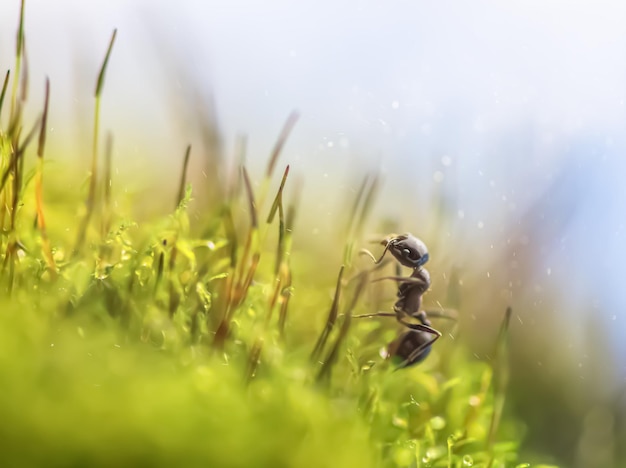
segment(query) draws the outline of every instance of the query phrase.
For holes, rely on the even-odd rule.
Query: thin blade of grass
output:
[[[85,240],[86,232],[94,209],[97,181],[98,150],[99,138],[99,127],[101,96],[107,67],[118,29],[114,29],[109,44],[107,51],[98,76],[95,91],[94,121],[92,147],[91,172],[89,176],[89,186],[88,193],[85,205],[85,212],[78,229],[77,237],[73,252],[75,256],[80,251]]]
[[[495,441],[496,435],[503,412],[505,397],[510,375],[508,355],[508,343],[509,345],[508,333],[512,311],[510,306],[506,310],[503,321],[501,325],[497,341],[496,347],[493,380],[494,406],[489,430],[488,443],[489,451],[492,452]]]
[[[183,164],[180,181],[179,188],[177,196],[175,209],[179,207],[180,204],[184,197],[187,176],[187,172],[191,149],[191,144],[189,144],[186,149]]]
[[[261,185],[259,197],[259,207],[265,206],[264,205],[265,200],[278,159],[290,134],[300,115],[294,110],[288,117],[283,127],[270,156],[263,181]]]
[[[327,341],[336,321],[338,314],[338,310],[341,293],[342,283],[342,279],[345,267],[341,265],[336,284],[335,292],[334,296],[325,326],[321,333],[311,354],[310,359],[313,362],[317,361],[326,344]]]
[[[287,165],[278,191],[269,214],[267,221],[269,225],[273,220],[273,219],[277,210],[279,214],[279,235],[276,254],[275,270],[275,274],[278,275],[285,252],[285,233],[286,229],[285,225],[283,205],[283,191],[289,172],[290,165]]]
[[[233,284],[228,295],[228,301],[225,305],[225,313],[216,331],[213,342],[213,347],[221,350],[223,346],[230,329],[230,323],[235,312],[238,306],[244,301],[255,274],[260,258],[260,252],[258,238],[258,217],[257,210],[251,183],[246,168],[242,167],[242,175],[246,191],[250,216],[250,226],[244,250],[239,260],[239,265],[232,268],[232,272],[236,273],[237,279],[233,279]],[[254,252],[249,263],[248,260],[251,251]],[[234,222],[231,228],[234,230]]]
[[[346,337],[350,327],[352,319],[352,313],[368,281],[369,276],[367,272],[365,272],[360,275],[359,281],[354,292],[352,299],[345,311],[343,321],[337,338],[334,344],[323,363],[317,378],[318,382],[324,379],[329,381],[332,368],[337,361],[341,346]]]
[[[171,252],[168,266],[169,270],[169,316],[172,320],[176,312],[180,303],[180,295],[176,289],[175,280],[175,268],[176,264],[177,252],[176,244],[174,244]]]
[[[258,236],[258,216],[252,186],[246,169],[242,166],[242,174],[248,202],[248,207],[250,215],[250,227],[244,249],[239,264],[238,277],[236,290],[237,294],[236,303],[240,304],[240,298],[243,294],[243,290],[246,280],[249,275],[245,273],[245,270],[252,247],[253,242]]]
[[[155,280],[154,293],[155,298],[158,291],[159,286],[163,275],[164,268],[165,254],[165,250],[167,246],[167,241],[168,240],[164,239],[161,244],[161,248],[159,252],[157,267],[157,271]]]
[[[12,154],[11,159],[0,180],[0,193],[3,190],[10,174],[17,171],[18,163],[19,159],[23,157],[25,151],[35,135],[39,127],[42,118],[38,118],[26,137]]]
[[[112,170],[112,159],[113,137],[110,131],[106,135],[105,146],[104,170],[103,185],[103,195],[102,218],[102,226],[101,231],[102,239],[104,240],[110,229],[112,213],[111,210]]]
[[[378,174],[374,175],[363,200],[363,204],[361,205],[361,209],[357,218],[357,222],[356,227],[355,236],[359,236],[362,232],[365,222],[372,209],[373,204],[379,188],[380,180]]]
[[[20,7],[20,15],[16,41],[15,72],[13,78],[13,84],[11,96],[11,103],[9,117],[9,121],[14,121],[14,118],[16,110],[17,101],[18,85],[21,72],[22,58],[24,35],[25,0],[22,0]]]
[[[285,123],[273,150],[266,169],[266,178],[270,179],[272,175],[279,156],[288,138],[299,118],[299,114],[297,111],[293,111],[288,117]]]
[[[289,172],[290,167],[291,166],[287,165],[283,175],[279,189],[274,200],[267,219],[267,223],[270,224],[273,220],[276,212],[280,204],[282,204],[282,197],[283,191]]]
[[[358,211],[366,188],[369,182],[369,175],[366,174],[357,192],[356,196],[349,212],[348,220],[346,226],[345,232],[343,233],[345,237],[349,237],[352,232],[353,232]]]
[[[247,151],[247,139],[246,135],[239,135],[236,140],[235,154],[234,158],[235,162],[235,169],[230,171],[227,183],[226,184],[226,203],[232,204],[237,198],[240,192],[241,186],[241,179],[239,176],[239,172],[236,168],[244,167]]]
[[[2,110],[4,101],[6,94],[7,89],[10,76],[10,70],[7,70],[0,95],[0,116]]]
[[[260,336],[255,342],[252,347],[249,356],[248,360],[248,364],[246,372],[246,383],[250,383],[251,380],[255,377],[256,371],[260,362],[260,356],[262,351],[263,345],[263,340]]]
[[[45,91],[44,108],[40,130],[37,153],[38,159],[35,188],[37,226],[41,234],[42,246],[44,257],[53,280],[56,276],[56,267],[53,256],[49,239],[47,233],[44,211],[43,200],[43,163],[45,147],[48,115],[50,88],[49,78],[46,78],[45,87]]]
[[[374,197],[377,191],[378,183],[378,176],[372,176],[366,175],[358,190],[355,200],[351,208],[347,227],[347,231],[345,235],[346,241],[343,261],[347,266],[351,266],[354,247],[356,240],[361,234],[366,218],[370,211]]]
[[[106,54],[99,73],[96,85],[95,92],[95,96],[98,97],[100,96],[103,88],[106,71],[111,54],[112,50],[116,38],[117,30],[118,29],[114,29],[109,44]]]
[[[285,221],[285,234],[283,247],[284,251],[281,261],[282,266],[280,270],[282,287],[281,298],[281,306],[278,327],[282,337],[284,334],[284,330],[287,317],[289,302],[292,295],[292,274],[290,262],[289,262],[292,243],[292,236],[296,213],[296,208],[299,202],[299,191],[296,192],[293,203],[288,207],[287,214]]]
[[[22,48],[23,60],[22,58],[23,63],[20,84],[20,100],[24,103],[27,101],[29,88],[29,73],[28,58],[25,38],[23,38]]]

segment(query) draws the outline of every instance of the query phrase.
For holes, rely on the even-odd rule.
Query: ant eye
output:
[[[411,260],[419,260],[420,256],[419,252],[417,250],[413,249],[403,249],[403,256]]]

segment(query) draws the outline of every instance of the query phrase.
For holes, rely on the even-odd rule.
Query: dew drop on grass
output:
[[[462,460],[462,466],[465,467],[469,467],[473,466],[473,460],[471,456],[469,455],[465,455]]]
[[[481,401],[480,397],[474,395],[469,398],[469,405],[473,407],[475,407],[479,406]]]
[[[434,416],[430,421],[430,422],[432,429],[437,431],[442,429],[446,426],[446,422],[445,419],[439,416]]]
[[[393,426],[404,429],[408,428],[408,422],[406,419],[396,415],[394,415],[392,419],[392,422]]]

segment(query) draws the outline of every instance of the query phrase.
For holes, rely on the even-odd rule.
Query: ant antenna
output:
[[[369,250],[365,249],[360,249],[359,254],[367,255],[368,256],[372,259],[375,264],[380,264],[387,252],[392,241],[388,241],[390,242],[387,242],[383,251],[381,255],[377,261],[374,256]]]

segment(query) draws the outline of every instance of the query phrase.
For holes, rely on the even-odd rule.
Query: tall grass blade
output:
[[[96,85],[95,92],[94,122],[93,131],[92,150],[91,171],[89,177],[89,186],[88,193],[85,205],[85,212],[80,223],[74,248],[74,255],[77,255],[82,248],[85,238],[87,229],[94,209],[97,181],[98,150],[99,140],[99,127],[100,113],[101,95],[104,84],[105,74],[117,33],[117,29],[114,29],[109,44],[106,54],[99,73]]]
[[[186,149],[184,158],[183,163],[180,182],[176,202],[176,208],[178,208],[184,197],[187,177],[187,172],[189,160],[190,160],[191,144],[189,144]]]
[[[323,363],[317,378],[318,381],[329,380],[332,368],[337,361],[342,344],[346,337],[350,327],[352,319],[352,313],[365,287],[368,282],[369,276],[367,272],[364,272],[359,275],[359,279],[351,301],[344,314],[344,318],[337,338],[334,344]]]
[[[500,421],[503,413],[506,391],[510,376],[510,372],[508,352],[509,344],[508,333],[512,311],[510,306],[506,310],[503,321],[500,328],[496,346],[493,380],[494,404],[492,416],[489,430],[488,445],[490,452],[492,451]]]
[[[7,89],[10,75],[10,70],[7,70],[0,95],[0,116],[2,110],[4,101],[6,94]]]
[[[340,268],[336,284],[335,293],[324,328],[317,341],[310,358],[312,362],[317,361],[326,344],[328,338],[334,327],[337,318],[342,285],[342,279],[345,268],[343,264]]]
[[[46,78],[45,87],[45,92],[44,109],[40,129],[37,154],[38,159],[35,186],[36,209],[37,225],[41,235],[42,247],[44,257],[52,279],[56,278],[56,267],[49,239],[47,233],[44,211],[43,198],[43,166],[47,129],[50,89],[50,83],[48,78]]]

